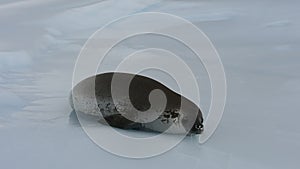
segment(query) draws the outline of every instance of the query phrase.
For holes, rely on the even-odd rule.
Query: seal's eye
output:
[[[200,130],[201,128],[201,126],[197,124],[193,127],[195,127],[195,129]]]

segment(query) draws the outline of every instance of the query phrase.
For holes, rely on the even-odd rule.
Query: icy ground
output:
[[[282,1],[261,0],[246,1],[230,0],[198,1],[194,0],[186,1],[139,1],[109,0],[105,1],[93,0],[79,1],[51,0],[5,0],[0,2],[0,168],[29,168],[73,168],[150,168],[197,169],[201,168],[212,169],[298,169],[300,165],[300,129],[299,125],[300,113],[300,47],[300,27],[299,16],[300,1],[292,0]],[[122,158],[106,152],[93,143],[85,134],[72,114],[67,99],[71,85],[73,67],[77,56],[83,44],[92,33],[110,21],[122,16],[147,11],[166,12],[180,16],[192,22],[204,31],[212,41],[217,49],[223,62],[227,76],[228,92],[226,108],[220,125],[213,137],[203,145],[199,145],[191,138],[187,138],[174,149],[162,155],[150,159],[137,160]],[[204,98],[202,104],[205,113],[208,109],[209,99]]]

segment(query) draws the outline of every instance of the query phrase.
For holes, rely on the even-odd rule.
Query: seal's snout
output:
[[[203,131],[204,130],[203,119],[202,115],[199,115],[198,113],[198,115],[195,122],[194,123],[189,132],[189,134],[201,134]]]
[[[199,123],[200,124],[196,123],[195,123],[193,127],[191,128],[190,133],[193,134],[201,134],[202,133],[204,129],[203,124]]]
[[[195,125],[196,133],[197,134],[201,134],[203,132],[204,128],[203,124],[199,124],[201,125]]]

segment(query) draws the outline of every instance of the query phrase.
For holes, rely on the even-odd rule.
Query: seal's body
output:
[[[114,127],[125,129],[130,129],[147,131],[164,132],[175,134],[183,134],[187,133],[192,134],[200,134],[203,130],[203,119],[201,111],[196,105],[186,98],[176,93],[157,81],[144,76],[125,73],[104,73],[93,76],[86,79],[77,84],[73,89],[70,98],[70,103],[73,109],[77,112],[96,116],[103,117],[100,121]],[[156,89],[161,90],[165,95],[167,102],[161,114],[153,121],[144,123],[136,122],[121,115],[124,113],[134,116],[137,116],[135,109],[142,112],[148,110],[151,106],[149,99],[149,94]],[[116,77],[118,82],[117,85],[123,85],[122,82],[131,79],[129,87],[129,96],[127,97],[122,94],[117,93],[113,98],[112,93],[112,81],[113,77]],[[151,114],[151,110],[147,113]]]

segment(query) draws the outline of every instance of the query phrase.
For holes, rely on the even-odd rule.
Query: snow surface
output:
[[[105,1],[95,0],[78,1],[54,0],[30,0],[26,1],[6,0],[0,2],[0,160],[1,168],[108,168],[174,168],[245,169],[279,169],[283,168],[296,169],[300,168],[300,129],[299,125],[300,113],[300,69],[300,31],[299,12],[300,2],[291,0],[283,1],[260,0],[246,1],[231,0],[197,1],[178,1],[172,0],[162,1],[150,0],[146,2],[142,1],[109,0]],[[153,158],[139,160],[122,158],[106,152],[93,143],[82,130],[68,103],[68,96],[71,86],[73,67],[81,47],[92,33],[112,20],[125,15],[148,11],[163,12],[174,14],[189,20],[205,32],[217,48],[225,68],[228,86],[227,103],[222,121],[214,135],[203,145],[197,144],[197,140],[189,137],[169,152]],[[200,89],[203,94],[201,105],[205,113],[208,111],[210,98],[205,77],[200,72],[198,77],[204,87]],[[113,64],[123,57],[117,50],[112,62],[108,62],[103,70],[109,70]],[[120,46],[120,50],[132,51],[134,39]],[[149,38],[146,45],[152,44],[155,39]],[[193,58],[185,58],[190,64],[194,62]],[[199,67],[193,67],[197,71]]]

